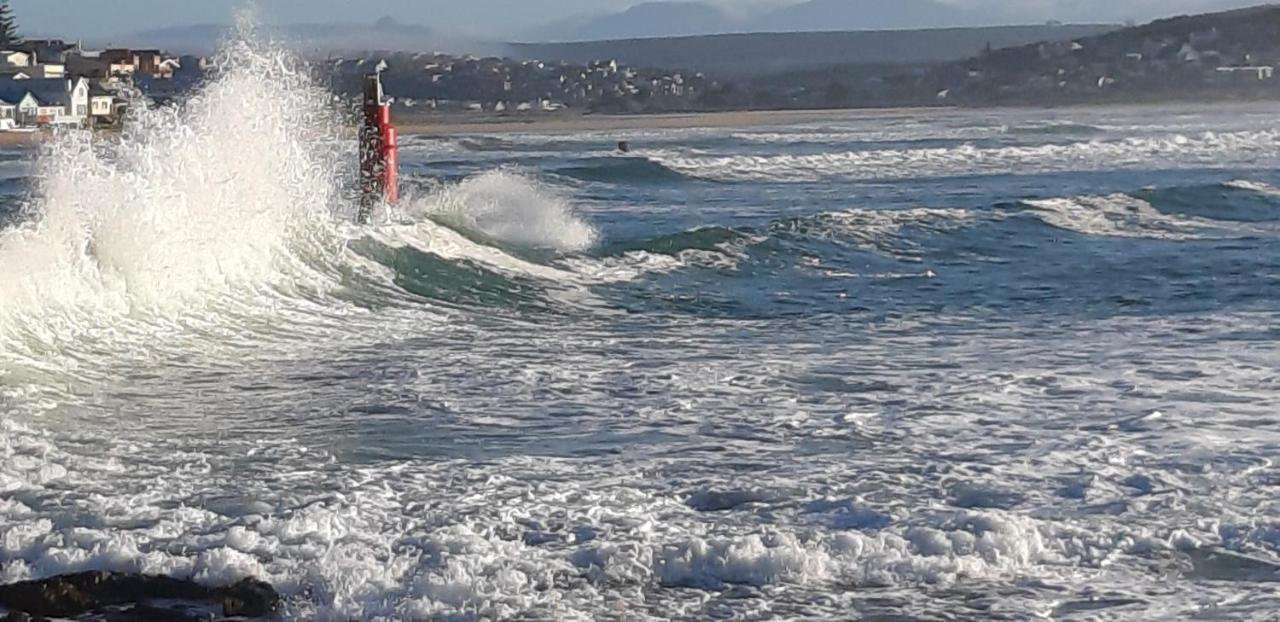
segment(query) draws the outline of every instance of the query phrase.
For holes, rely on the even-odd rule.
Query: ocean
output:
[[[284,618],[302,620],[1265,619],[1280,608],[1280,374],[1280,139],[1274,104],[856,113],[816,123],[761,128],[406,137],[402,151],[405,200],[368,227],[353,226],[354,148],[330,102],[280,55],[247,52],[184,107],[141,110],[117,141],[69,134],[39,149],[0,152],[0,584],[95,568],[169,575],[217,585],[257,576],[286,595]]]

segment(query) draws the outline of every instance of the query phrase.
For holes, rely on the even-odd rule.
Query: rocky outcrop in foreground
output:
[[[279,610],[281,597],[271,585],[250,578],[225,588],[209,588],[193,582],[167,577],[101,572],[89,572],[0,586],[0,610],[9,612],[2,622],[34,622],[48,618],[105,620],[112,622],[183,622],[214,619],[219,607],[222,617],[259,618],[270,616]]]

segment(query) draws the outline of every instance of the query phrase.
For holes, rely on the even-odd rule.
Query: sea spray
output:
[[[410,204],[409,212],[435,219],[449,226],[476,233],[505,244],[527,248],[571,252],[583,251],[592,246],[597,238],[596,229],[577,216],[568,201],[553,191],[515,170],[500,169],[469,178],[456,185],[446,187]]]
[[[145,315],[174,316],[197,307],[211,297],[324,283],[327,279],[315,270],[340,248],[332,214],[345,208],[338,180],[347,147],[337,138],[340,127],[326,92],[312,84],[300,64],[285,50],[255,43],[244,28],[218,55],[211,80],[178,106],[152,107],[136,101],[122,134],[114,141],[83,131],[63,131],[43,149],[38,161],[36,186],[27,206],[28,223],[0,234],[0,340],[20,332],[43,339],[82,333],[115,317]]]

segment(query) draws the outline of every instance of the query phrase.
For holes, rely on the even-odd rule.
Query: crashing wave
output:
[[[656,151],[649,154],[654,161],[678,172],[697,178],[730,182],[814,182],[826,180],[884,180],[971,174],[1019,174],[1049,172],[1061,170],[1110,170],[1139,167],[1158,162],[1161,166],[1228,165],[1257,166],[1259,159],[1280,157],[1280,132],[1272,131],[1206,132],[1192,138],[1181,134],[1107,141],[1103,140],[1029,146],[978,147],[969,144],[954,147],[907,149],[886,149],[815,154],[734,155],[691,154],[674,150]]]

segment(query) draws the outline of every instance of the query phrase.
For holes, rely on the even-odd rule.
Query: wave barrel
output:
[[[391,103],[386,99],[380,72],[366,75],[363,87],[363,121],[360,131],[360,178],[361,198],[358,216],[359,224],[368,224],[375,209],[381,204],[394,205],[398,200],[398,135],[392,122]]]

